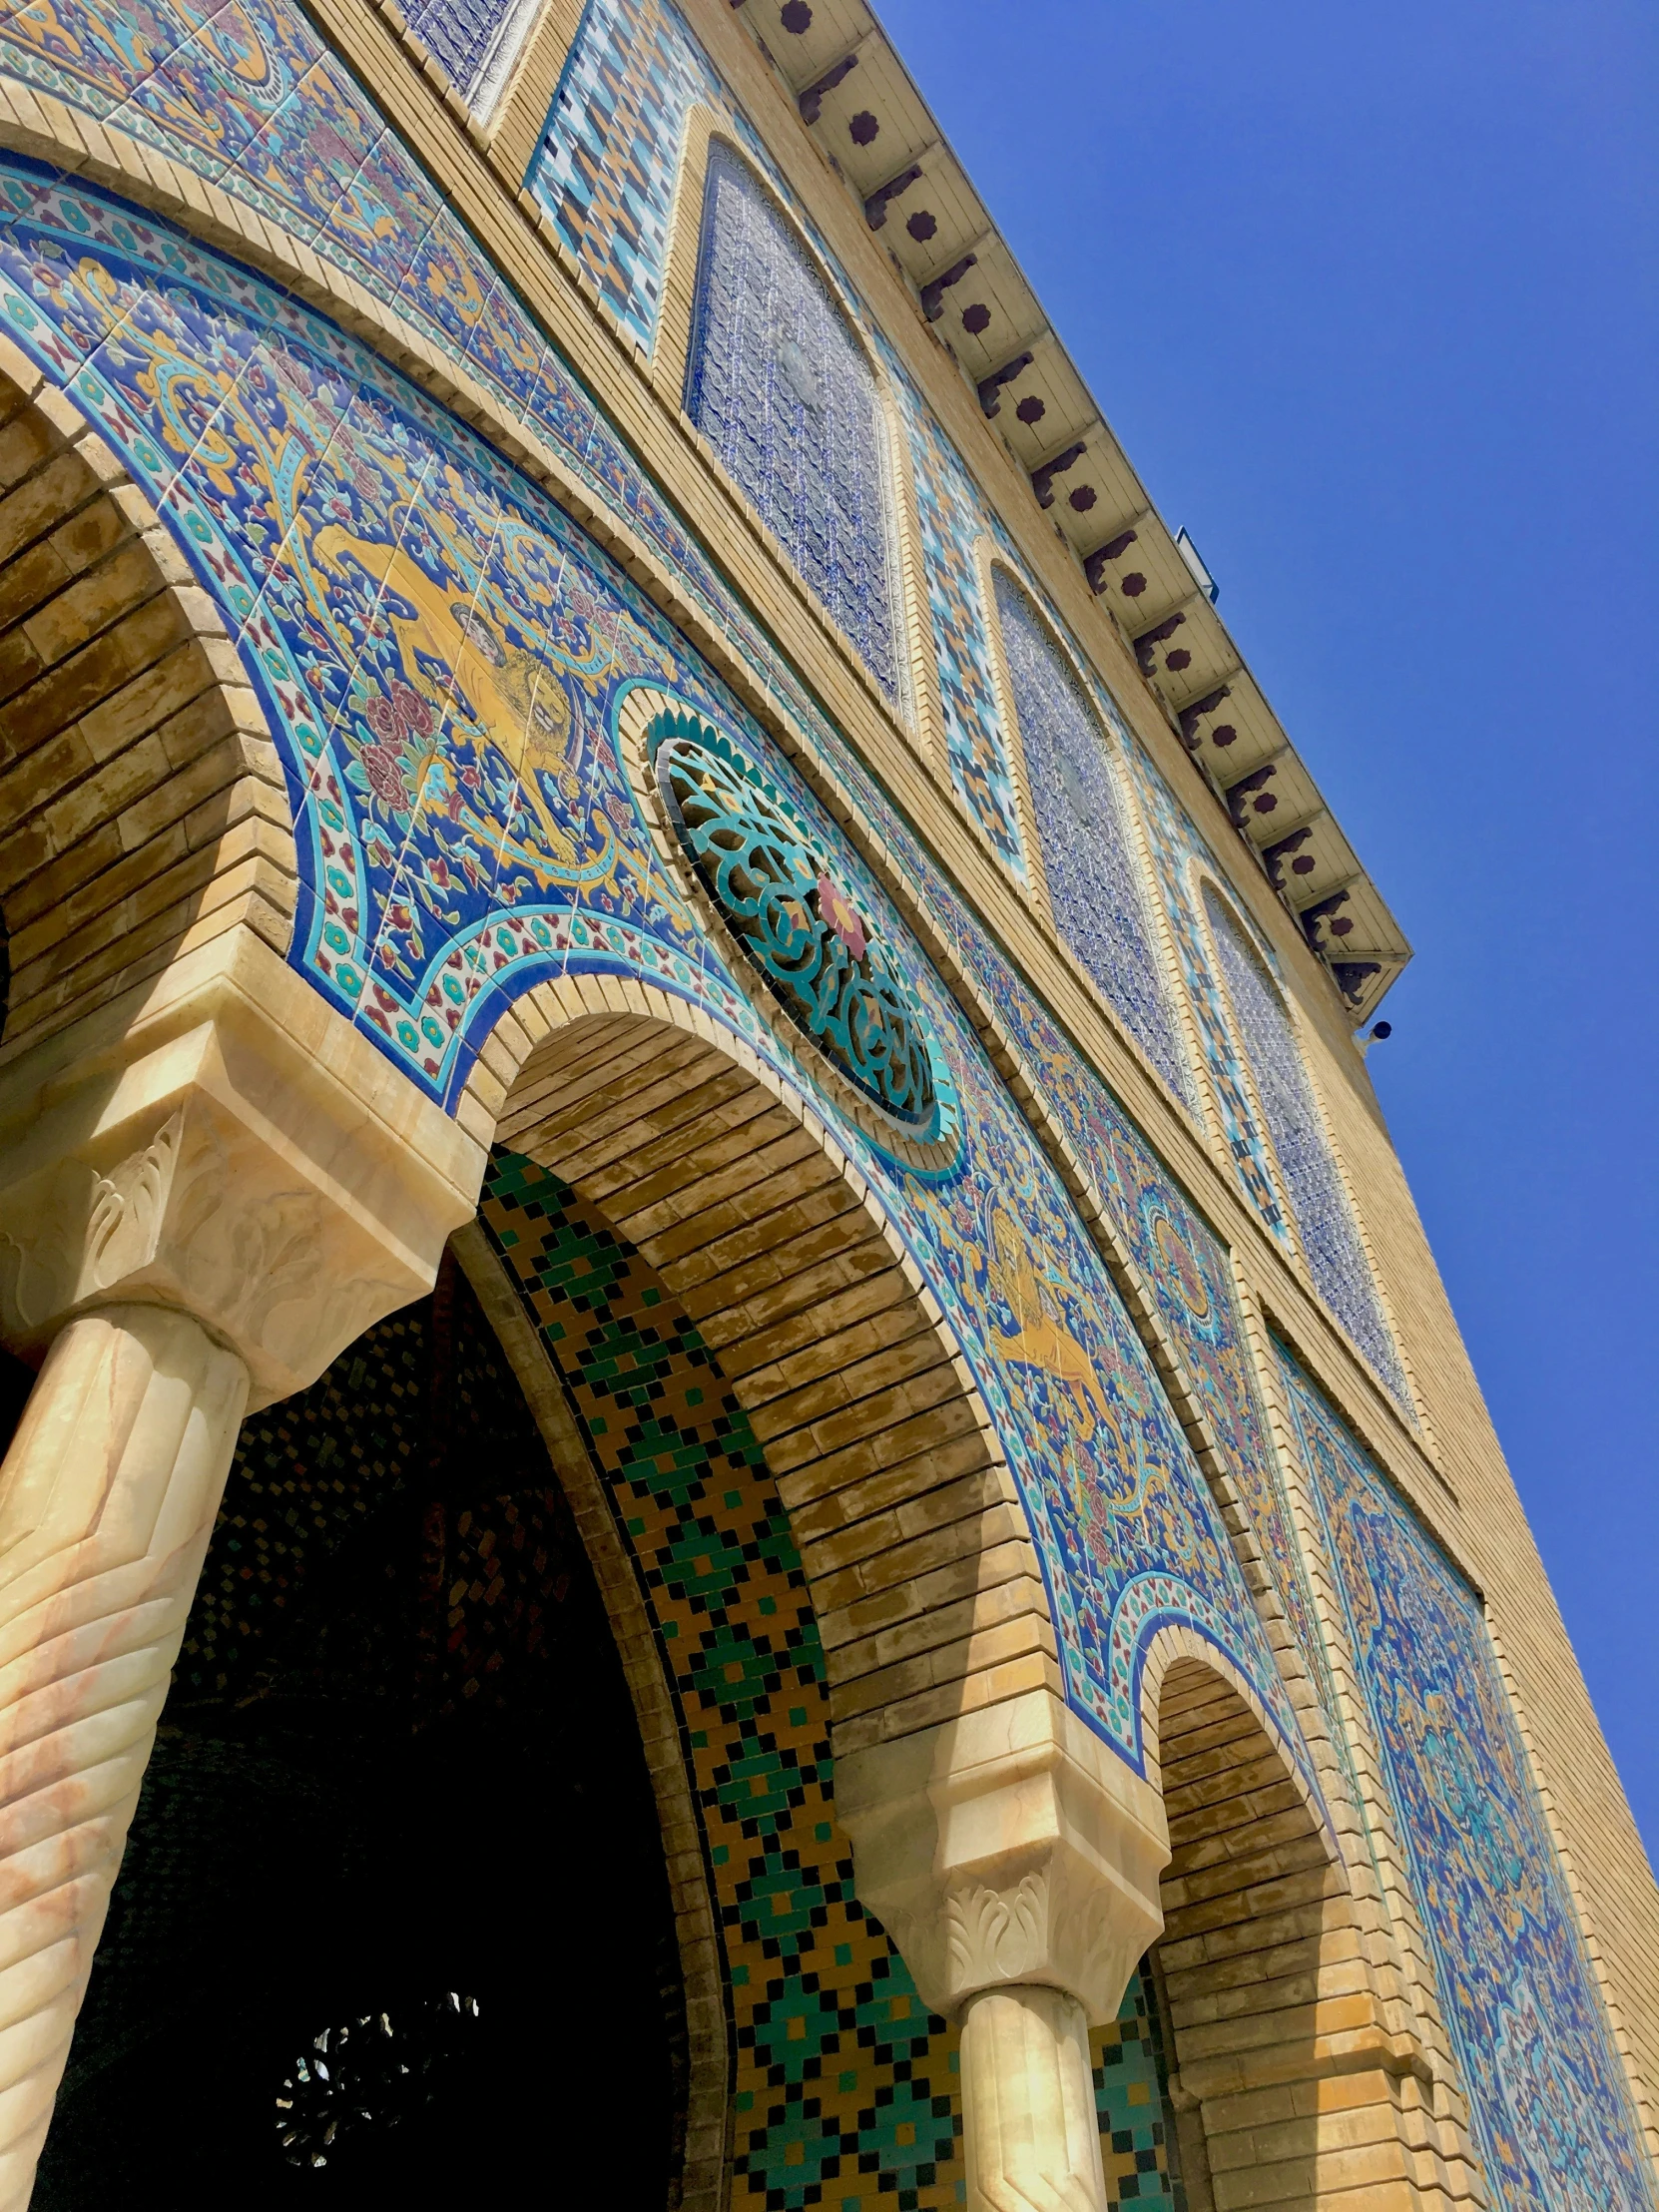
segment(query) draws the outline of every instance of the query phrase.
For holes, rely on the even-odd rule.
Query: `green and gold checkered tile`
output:
[[[828,1699],[822,1646],[784,1510],[759,1446],[711,1354],[642,1259],[553,1175],[517,1155],[496,1155],[481,1214],[564,1380],[636,1560],[675,1691],[725,1946],[737,2050],[734,2090],[735,2198],[786,2212],[816,2204],[846,2212],[896,2198],[897,2212],[953,2206],[962,2199],[956,2034],[923,2008],[901,1959],[852,1896],[850,1852],[832,1817]],[[1121,2200],[1171,2204],[1155,2043],[1138,1979],[1116,2024],[1094,2040],[1106,2166]]]

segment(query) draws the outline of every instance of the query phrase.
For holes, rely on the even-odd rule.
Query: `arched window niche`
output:
[[[710,142],[685,395],[685,409],[891,703],[899,705],[903,689],[893,528],[892,472],[875,369],[797,229],[748,163],[722,138]]]
[[[1129,803],[1111,759],[1111,740],[1087,696],[1069,655],[1022,585],[997,561],[991,568],[1005,682],[1022,747],[1036,833],[1056,927],[1172,1090],[1197,1114],[1197,1102],[1189,1062],[1183,1050],[1136,848]]]
[[[1352,1207],[1318,1106],[1291,1012],[1239,917],[1210,881],[1203,882],[1203,903],[1231,1011],[1240,1056],[1250,1072],[1279,1166],[1281,1181],[1315,1288],[1403,1409],[1411,1411],[1410,1393]]]

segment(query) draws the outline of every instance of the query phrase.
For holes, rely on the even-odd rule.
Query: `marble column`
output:
[[[855,1891],[894,1940],[929,2008],[960,2021],[968,2212],[1102,2212],[1107,2201],[1088,2050],[1088,2028],[1115,2018],[1133,1967],[1162,1929],[1157,1883],[1170,1852],[1161,1799],[1048,1691],[1040,1690],[835,1761],[836,1814],[853,1842]]]
[[[25,2204],[72,2031],[248,1396],[248,1369],[190,1316],[156,1307],[118,1306],[70,1322],[54,1342],[0,1478],[0,2206]]]
[[[446,1236],[472,1213],[484,1155],[258,940],[234,938],[160,982],[141,1007],[96,1016],[0,1073],[0,1337],[40,1371],[0,1473],[0,2212],[23,2211],[244,1411],[304,1386],[369,1324],[430,1287]]]

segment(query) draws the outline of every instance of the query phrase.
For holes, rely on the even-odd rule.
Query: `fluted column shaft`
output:
[[[1013,1985],[979,1991],[962,2006],[960,2055],[968,2212],[1104,2212],[1107,2200],[1088,2044],[1088,2024],[1081,2001],[1067,1991],[1047,1985]]]
[[[26,2207],[74,2025],[249,1393],[248,1368],[186,1313],[128,1304],[71,1321],[54,1342],[0,1472],[0,2212]]]

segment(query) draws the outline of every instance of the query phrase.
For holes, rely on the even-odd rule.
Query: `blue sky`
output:
[[[1659,1858],[1659,1660],[1652,1341],[1659,1301],[1654,1160],[1655,1008],[1639,931],[1655,904],[1659,708],[1656,386],[1659,29],[1651,9],[1604,0],[1544,8],[1527,0],[1397,0],[1390,8],[1182,0],[877,0],[882,18],[1168,521],[1187,525],[1221,586],[1220,610],[1417,951],[1385,1007],[1395,1032],[1370,1062],[1479,1377],[1651,1857]]]

